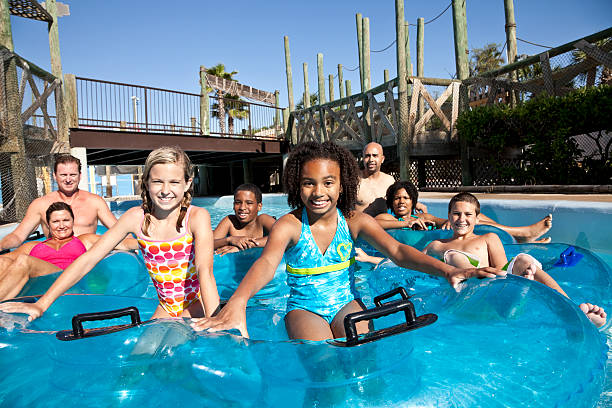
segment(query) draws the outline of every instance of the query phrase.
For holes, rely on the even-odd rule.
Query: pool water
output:
[[[548,214],[553,214],[553,226],[546,236],[550,236],[553,242],[575,245],[590,250],[612,269],[612,235],[607,228],[601,227],[612,225],[612,203],[564,201],[526,200],[503,200],[481,199],[482,212],[501,223],[512,226],[533,224]],[[232,208],[233,196],[195,198],[193,204],[209,209],[213,227],[225,216],[233,212]],[[612,317],[602,331],[606,336],[610,351],[608,357],[606,370],[607,374],[606,383],[598,406],[603,407],[612,405]],[[262,211],[277,218],[289,212],[285,196],[281,194],[264,194]],[[446,218],[448,199],[423,199],[430,213],[439,217]],[[599,304],[612,313],[612,303],[608,293]],[[279,309],[283,305],[278,304]]]
[[[612,403],[612,354],[605,360],[604,344],[593,327],[571,303],[542,285],[513,277],[491,280],[470,280],[458,294],[443,281],[384,263],[375,270],[369,265],[358,265],[355,282],[367,305],[372,306],[372,296],[399,285],[412,287],[417,314],[433,312],[439,315],[439,321],[410,335],[395,336],[350,350],[313,342],[288,342],[282,320],[286,290],[277,278],[264,295],[253,301],[247,315],[251,340],[242,342],[237,336],[196,334],[177,321],[143,327],[70,344],[47,338],[50,354],[38,353],[24,367],[9,340],[0,345],[0,367],[12,362],[13,376],[0,382],[0,387],[18,389],[20,378],[39,384],[51,377],[49,388],[55,392],[53,404],[45,404],[45,385],[19,395],[0,393],[0,406],[29,405],[75,406],[100,404],[135,406],[143,404],[161,406],[173,403],[174,396],[161,393],[151,400],[151,389],[179,388],[184,403],[230,406],[277,406],[298,404],[328,406],[541,406],[592,406],[592,399],[584,397],[604,388],[597,405],[604,408]],[[597,230],[597,225],[612,225],[612,206],[574,207],[570,204],[547,206],[539,202],[506,204],[483,200],[483,212],[508,225],[532,224],[551,212],[553,216],[552,242],[579,245],[595,253],[584,258],[593,266],[602,261],[612,267],[612,237]],[[222,266],[222,262],[243,262],[248,252],[215,257],[215,270],[222,298],[230,295],[246,270]],[[29,328],[42,331],[67,326],[63,310],[72,315],[81,309],[77,296],[57,301],[57,311]],[[117,307],[135,303],[142,310],[152,310],[154,299],[100,296],[88,299],[93,310],[108,310],[110,303]],[[217,198],[195,198],[194,204],[209,209],[213,227],[232,210],[232,196]],[[607,282],[601,287],[586,284],[568,288],[574,298],[582,291],[602,299],[602,305],[612,311]],[[289,210],[283,195],[264,195],[263,211],[278,218]],[[134,348],[150,344],[142,339],[163,339],[146,352],[154,356],[143,365],[130,359]],[[445,216],[445,201],[424,200],[434,215]],[[558,254],[563,245],[529,247],[545,258],[547,250]],[[117,216],[138,202],[111,203],[111,208]],[[135,382],[127,372],[152,373]],[[608,345],[612,345],[610,323],[604,329]],[[301,360],[304,354],[317,361],[306,367]],[[584,281],[599,282],[605,277],[585,275]],[[14,318],[14,327],[26,325],[23,318]],[[22,347],[40,348],[30,338]],[[329,361],[337,362],[338,371],[329,371]],[[551,363],[564,368],[551,373]],[[114,400],[102,399],[111,389]],[[568,269],[568,280],[577,282]],[[530,375],[522,378],[521,374],[527,368]],[[180,378],[172,378],[172,373],[183,373]],[[393,316],[381,320],[394,323]],[[33,373],[32,367],[43,367]]]

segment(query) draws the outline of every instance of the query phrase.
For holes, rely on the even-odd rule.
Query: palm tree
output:
[[[500,44],[490,43],[481,48],[473,48],[471,52],[470,63],[470,76],[477,76],[489,71],[499,68],[505,64],[505,60],[499,48]]]
[[[234,119],[244,119],[248,117],[249,113],[247,109],[247,104],[241,101],[239,95],[225,95],[225,103],[227,108],[226,112],[228,116],[228,130],[229,134],[234,134]]]
[[[217,98],[218,103],[213,105],[213,116],[217,117],[219,121],[220,127],[220,133],[225,134],[225,119],[226,113],[223,99],[224,95],[221,90],[216,90]],[[226,79],[230,80],[234,80],[233,76],[238,73],[237,71],[227,72],[225,70],[225,64],[220,63],[206,70],[207,73],[213,75]]]

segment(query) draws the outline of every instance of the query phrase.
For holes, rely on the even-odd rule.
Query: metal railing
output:
[[[203,96],[199,94],[88,78],[76,77],[78,116],[78,127],[83,128],[101,128],[111,130],[192,135],[203,135],[200,114]],[[258,139],[278,139],[284,137],[281,108],[227,97],[207,96],[209,100],[209,135],[223,137]]]

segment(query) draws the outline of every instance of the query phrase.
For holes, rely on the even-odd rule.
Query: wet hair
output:
[[[355,206],[359,181],[359,176],[357,162],[354,156],[346,149],[331,142],[327,141],[323,143],[311,142],[301,143],[295,147],[288,157],[283,174],[283,186],[287,196],[288,205],[292,208],[296,209],[304,206],[300,194],[300,186],[302,169],[305,163],[317,159],[328,159],[338,163],[340,170],[340,183],[342,188],[338,199],[337,206],[346,218],[351,217],[351,211],[354,210]]]
[[[153,203],[149,195],[147,184],[152,167],[158,164],[176,164],[182,166],[184,171],[184,179],[186,183],[193,178],[194,171],[191,161],[185,152],[179,146],[165,146],[154,150],[148,155],[140,182],[142,206],[145,216],[142,228],[143,234],[148,235],[148,227],[150,226]],[[182,223],[193,196],[193,183],[185,193],[181,205],[179,216],[177,220],[176,229],[179,233]]]
[[[45,215],[47,223],[48,224],[52,213],[58,211],[64,211],[62,210],[68,211],[73,220],[74,220],[74,215],[70,205],[64,202],[59,201],[51,204],[47,209]]]
[[[79,159],[69,154],[59,154],[55,159],[54,168],[54,172],[57,173],[57,169],[59,164],[64,164],[73,163],[77,164],[78,168],[79,174],[81,173],[81,163]]]
[[[257,203],[262,203],[262,193],[259,187],[251,183],[246,183],[239,185],[233,192],[234,198],[238,192],[241,191],[247,191],[252,192],[255,196]]]
[[[395,194],[401,189],[405,189],[411,201],[410,214],[413,214],[416,204],[418,201],[418,192],[415,186],[409,181],[397,181],[389,186],[386,192],[386,204],[388,209],[392,209]]]
[[[450,213],[452,208],[455,203],[460,202],[465,202],[473,204],[475,208],[476,215],[480,214],[480,204],[477,198],[471,193],[464,192],[455,195],[451,199],[448,206],[448,213]]]

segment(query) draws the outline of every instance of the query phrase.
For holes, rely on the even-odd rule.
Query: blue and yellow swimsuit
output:
[[[355,299],[354,275],[352,266],[355,261],[355,255],[352,238],[346,221],[341,212],[337,208],[338,216],[337,229],[334,238],[324,254],[319,249],[311,232],[305,207],[302,212],[302,229],[298,243],[285,252],[287,275],[287,283],[290,289],[289,298],[287,304],[287,313],[295,309],[307,310],[320,316],[330,323],[340,309],[348,303]]]

